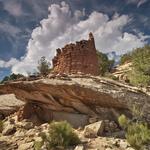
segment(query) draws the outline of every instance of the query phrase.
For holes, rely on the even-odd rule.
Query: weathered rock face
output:
[[[133,68],[132,67],[132,63],[130,62],[128,63],[126,63],[122,65],[117,66],[117,67],[113,73],[114,76],[118,78],[118,80],[122,81],[130,83],[128,82],[130,82],[128,78],[128,74]]]
[[[99,74],[98,63],[98,57],[97,59],[95,44],[93,36],[91,32],[89,35],[89,39],[87,40],[83,40],[79,42],[76,42],[76,44],[69,44],[65,46],[65,47],[61,49],[57,49],[57,54],[52,61],[53,63],[53,71],[57,73],[62,73],[71,74],[82,73],[86,74],[97,75]]]
[[[77,114],[82,114],[90,116],[106,117],[101,119],[106,119],[109,117],[108,119],[112,119],[116,116],[120,113],[127,112],[133,105],[137,104],[143,107],[144,113],[146,118],[150,123],[150,93],[145,92],[138,89],[139,88],[129,86],[115,81],[98,77],[86,76],[75,76],[71,75],[73,76],[69,76],[65,79],[53,78],[55,79],[44,79],[32,81],[18,82],[11,83],[3,85],[0,85],[0,93],[3,94],[10,93],[14,93],[18,99],[25,101],[28,103],[32,103],[31,108],[25,107],[29,111],[24,112],[24,116],[30,116],[30,114],[37,114],[38,117],[44,120],[50,120],[51,116],[54,120],[56,115],[55,116],[54,112],[60,112],[60,116],[62,112]],[[64,115],[64,120],[67,115]]]
[[[0,95],[0,119],[2,119],[7,116],[11,114],[12,113],[13,113],[19,109],[20,107],[24,105],[24,102],[18,99],[17,100],[14,94],[9,94],[7,95]]]

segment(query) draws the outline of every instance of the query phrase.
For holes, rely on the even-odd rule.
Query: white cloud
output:
[[[24,14],[22,10],[22,8],[21,3],[15,0],[5,0],[4,3],[4,9],[10,13],[12,15],[17,17],[22,15],[23,14]]]
[[[129,4],[133,3],[131,4],[136,4],[137,6],[138,7],[139,7],[145,3],[149,1],[147,0],[127,0],[128,5]]]
[[[37,63],[41,56],[46,56],[49,61],[54,57],[55,53],[55,49],[63,47],[65,44],[79,40],[87,38],[88,33],[92,31],[94,35],[97,49],[106,52],[116,51],[118,54],[123,53],[130,51],[134,48],[143,46],[145,43],[145,39],[148,37],[139,32],[135,35],[131,33],[123,32],[123,27],[127,25],[130,21],[130,18],[126,15],[121,15],[115,14],[111,20],[106,14],[94,11],[84,20],[79,19],[84,15],[84,11],[76,11],[72,14],[68,5],[64,2],[62,2],[61,5],[56,4],[52,4],[49,8],[49,14],[47,19],[43,19],[40,23],[40,26],[35,28],[32,33],[31,38],[28,43],[26,54],[19,63],[15,64],[12,68],[12,72],[17,73],[21,73],[26,74],[27,72],[31,72],[36,69]]]
[[[13,66],[19,62],[16,58],[12,58],[8,61],[6,61],[0,60],[0,68],[8,68]]]
[[[137,5],[137,7],[139,7],[148,1],[149,0],[140,0]]]
[[[21,31],[20,29],[12,25],[7,22],[0,22],[0,31],[7,33],[11,36],[14,37],[16,37],[18,33],[22,32]]]

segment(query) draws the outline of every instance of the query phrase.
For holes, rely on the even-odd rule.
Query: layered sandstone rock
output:
[[[67,45],[63,48],[61,49],[57,49],[57,53],[53,60],[52,59],[53,65],[53,71],[57,73],[61,73],[72,74],[81,73],[94,75],[98,75],[99,73],[98,64],[98,60],[97,58],[95,44],[93,36],[91,32],[89,35],[89,39],[87,40],[83,40],[79,42],[76,42],[76,44],[72,44],[72,43]]]
[[[112,74],[116,77],[117,77],[119,81],[130,82],[128,77],[128,73],[133,69],[132,67],[132,63],[130,62],[128,63],[126,63],[122,65],[117,66]]]
[[[5,84],[6,85],[0,85],[0,94],[14,93],[18,99],[25,101],[32,104],[30,108],[26,107],[28,111],[24,111],[24,116],[32,116],[29,114],[37,114],[37,117],[46,121],[51,119],[55,119],[55,112],[59,112],[58,116],[62,114],[62,112],[77,114],[83,114],[89,116],[97,116],[103,119],[112,119],[120,113],[128,113],[128,110],[133,108],[132,106],[136,104],[142,107],[146,118],[150,122],[150,93],[145,92],[135,87],[130,86],[108,79],[98,77],[90,76],[80,76],[72,75],[64,79],[55,78],[51,79],[44,79],[32,81],[23,81]],[[69,117],[64,115],[64,119]],[[79,120],[78,118],[74,120]]]

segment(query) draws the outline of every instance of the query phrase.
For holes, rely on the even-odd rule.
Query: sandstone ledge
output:
[[[102,108],[108,111],[116,111],[121,112],[129,110],[133,105],[137,104],[143,107],[144,113],[148,121],[150,121],[150,95],[149,93],[134,87],[114,81],[109,79],[98,77],[91,76],[85,75],[87,76],[79,76],[81,75],[76,76],[74,75],[66,77],[58,77],[51,79],[43,79],[31,81],[22,81],[9,83],[4,85],[0,85],[0,94],[7,94],[14,93],[18,99],[22,100],[22,101],[35,103],[40,107],[54,111],[64,112],[77,113],[85,114],[90,116],[99,115],[102,113]]]

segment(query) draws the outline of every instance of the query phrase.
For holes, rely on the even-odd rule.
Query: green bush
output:
[[[4,121],[0,120],[0,134],[3,130],[3,122]]]
[[[150,85],[150,76],[148,75],[144,75],[144,73],[139,71],[136,71],[134,68],[130,73],[129,71],[128,77],[130,81],[130,83],[136,86],[146,86]]]
[[[133,147],[138,150],[146,150],[145,147],[146,145],[150,143],[150,130],[147,125],[147,124],[144,120],[140,119],[143,117],[143,114],[141,110],[138,106],[135,105],[132,110],[133,110],[133,117],[132,119],[128,119],[125,115],[121,115],[118,119],[118,121],[120,125],[125,131],[126,132],[125,136],[129,144]]]
[[[34,150],[41,150],[42,145],[44,144],[43,141],[44,140],[40,141],[35,141],[34,144]]]
[[[126,136],[127,140],[130,144],[132,146],[138,150],[140,150],[144,148],[144,146],[150,142],[150,130],[149,130],[147,125],[142,123],[136,123],[138,122],[130,124],[129,124],[127,128],[127,131]]]
[[[99,65],[99,69],[100,75],[104,76],[106,73],[110,72],[110,71],[112,68],[114,64],[114,60],[109,60],[106,54],[102,53],[98,51],[97,52],[98,61]]]
[[[132,61],[132,53],[128,53],[123,55],[122,54],[120,61],[120,63],[121,65]]]
[[[125,54],[121,57],[120,64],[123,64],[127,62],[131,62],[132,64],[132,69],[127,75],[130,82],[132,84],[136,86],[146,86],[150,85],[150,45],[147,45],[141,48],[138,48],[134,50],[130,53]]]
[[[24,76],[20,74],[16,74],[12,73],[11,75],[7,76],[6,75],[0,83],[1,84],[2,84],[7,81],[13,81],[18,79],[22,77],[24,77]]]
[[[133,66],[137,71],[141,72],[145,75],[150,76],[150,46],[146,45],[148,46],[146,46],[142,48],[137,48],[137,49],[133,51]]]
[[[41,58],[38,62],[38,64],[37,68],[39,72],[42,76],[45,76],[49,74],[50,70],[50,64],[49,63],[44,56],[42,57]]]
[[[65,149],[66,147],[76,145],[80,143],[80,141],[78,137],[74,132],[73,129],[70,124],[65,121],[61,121],[63,122],[52,122],[50,125],[48,135],[44,134],[41,135],[41,136],[43,140],[41,143],[35,143],[35,146],[39,148],[40,146],[41,148],[42,144],[45,144],[47,148],[48,149],[55,149],[53,150],[60,149]],[[37,148],[36,150],[38,150]]]
[[[118,119],[119,125],[125,129],[126,128],[128,124],[128,120],[126,116],[125,115],[121,115]]]
[[[143,48],[139,48],[135,49],[132,53],[132,65],[133,69],[132,70],[129,74],[129,79],[131,84],[135,85],[146,86],[150,85],[150,46],[146,45],[148,46],[144,46]]]

